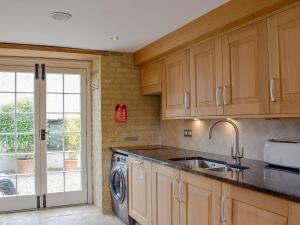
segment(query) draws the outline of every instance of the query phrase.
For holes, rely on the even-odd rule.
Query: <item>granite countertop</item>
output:
[[[171,158],[194,157],[201,157],[232,164],[232,160],[230,156],[209,153],[184,149],[165,146],[158,146],[161,149],[155,149],[157,146],[141,146],[139,147],[112,147],[111,150],[117,152],[151,161],[157,163],[193,173],[215,179],[245,188],[269,194],[289,200],[297,202],[300,202],[300,174],[265,168],[267,164],[262,161],[247,159],[242,159],[242,163],[241,166],[249,167],[250,168],[240,172],[217,172],[199,168],[196,170],[187,168],[175,161],[168,160]]]

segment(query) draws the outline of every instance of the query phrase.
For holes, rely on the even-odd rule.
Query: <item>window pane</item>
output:
[[[30,153],[34,152],[34,135],[32,134],[20,134],[16,136],[18,137],[17,138],[16,143],[17,152],[22,153]]]
[[[3,174],[7,175],[11,175],[16,174],[17,164],[16,159],[14,154],[12,155],[0,155],[0,174],[3,175]]]
[[[34,95],[32,94],[17,94],[17,100],[16,111],[19,112],[34,112]]]
[[[64,170],[64,157],[62,152],[53,152],[49,153],[48,151],[47,156],[47,168],[49,172],[53,172],[62,171]]]
[[[16,114],[17,130],[17,132],[22,133],[32,133],[34,130],[34,115],[32,114]]]
[[[63,192],[64,190],[64,177],[63,173],[48,173],[47,180],[47,191],[48,193]]]
[[[14,94],[6,93],[0,93],[0,112],[14,112],[15,110],[15,96]]]
[[[15,119],[15,115],[13,114],[0,114],[0,133],[14,133]]]
[[[65,94],[64,97],[65,97],[64,102],[64,111],[66,112],[75,113],[80,112],[80,95],[78,94]]]
[[[55,74],[47,73],[47,77],[46,88],[47,93],[51,92],[58,93],[62,93],[63,91],[63,75],[61,74]]]
[[[64,142],[64,150],[67,151],[80,151],[81,147],[80,137],[80,133],[65,133]]]
[[[14,143],[15,139],[14,135],[1,135],[0,133],[0,153],[13,153],[14,151]],[[1,159],[1,155],[0,157]]]
[[[64,79],[64,92],[67,93],[80,93],[80,75],[65,74]]]
[[[81,166],[80,156],[80,152],[76,151],[74,152],[66,152],[65,155],[64,170],[67,171],[73,171],[80,170]]]
[[[79,172],[67,172],[69,173],[65,173],[65,179],[66,191],[76,191],[81,190],[81,173]]]
[[[63,111],[63,95],[61,94],[47,94],[47,112],[56,113],[62,113]]]
[[[15,73],[13,72],[0,72],[0,92],[15,92]]]
[[[80,132],[80,114],[66,114],[64,115],[65,119],[64,122],[65,120],[64,126],[65,132]]]
[[[5,183],[5,187],[4,184],[0,189],[0,198],[2,193],[3,196],[8,196],[15,195],[17,194],[16,185],[16,175],[14,175],[4,176],[0,175],[0,179],[2,183]]]
[[[47,131],[49,132],[53,132],[57,133],[58,132],[62,133],[63,131],[63,114],[47,114]]]
[[[17,92],[34,92],[34,74],[32,73],[17,73],[17,84],[16,82],[17,88]]]
[[[18,181],[17,189],[18,195],[31,195],[35,194],[35,176],[33,175],[17,175],[17,183]]]
[[[18,154],[17,156],[18,174],[29,174],[34,173],[35,169],[34,156],[33,154]]]
[[[64,137],[63,133],[55,133],[50,132],[47,136],[47,150],[50,151],[63,151],[63,147]]]

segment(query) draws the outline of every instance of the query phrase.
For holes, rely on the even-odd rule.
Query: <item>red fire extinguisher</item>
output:
[[[127,116],[127,109],[125,103],[124,105],[120,104],[117,104],[115,108],[115,120],[117,123],[121,123],[126,122]]]

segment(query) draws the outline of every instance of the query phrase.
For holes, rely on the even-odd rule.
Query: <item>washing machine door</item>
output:
[[[125,197],[126,191],[126,180],[124,173],[121,168],[116,168],[112,171],[111,176],[110,183],[112,196],[114,200],[120,203],[123,203]]]

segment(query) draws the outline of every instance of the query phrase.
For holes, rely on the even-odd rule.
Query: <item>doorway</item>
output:
[[[7,211],[87,203],[88,194],[87,145],[87,96],[86,92],[88,69],[88,63],[75,63],[35,60],[30,61],[8,60],[0,60],[0,211]]]

